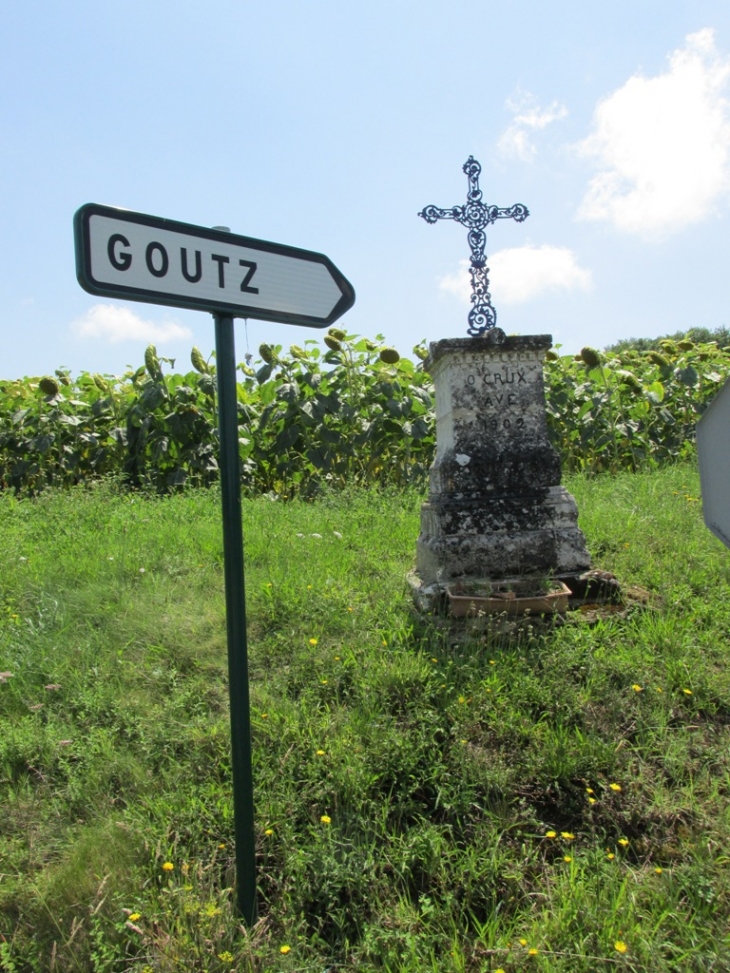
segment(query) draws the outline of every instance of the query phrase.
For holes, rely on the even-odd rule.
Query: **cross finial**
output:
[[[488,272],[484,250],[486,242],[485,227],[501,218],[511,218],[522,223],[530,213],[524,205],[518,203],[506,209],[484,204],[479,184],[480,164],[471,155],[463,167],[469,183],[466,205],[443,209],[432,205],[426,206],[418,215],[431,224],[440,219],[453,219],[468,228],[468,240],[471,250],[472,307],[468,316],[468,335],[479,336],[496,326],[497,313],[492,304],[489,292]]]

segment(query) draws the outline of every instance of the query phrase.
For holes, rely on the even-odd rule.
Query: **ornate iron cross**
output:
[[[433,224],[439,219],[453,219],[469,228],[468,239],[472,254],[470,272],[472,285],[471,308],[468,317],[468,335],[478,336],[495,327],[497,315],[491,301],[485,252],[486,236],[484,228],[501,218],[512,218],[519,222],[524,221],[530,213],[523,204],[516,204],[508,208],[501,208],[484,204],[478,182],[481,166],[471,155],[462,168],[469,181],[466,205],[443,209],[428,204],[418,215]]]

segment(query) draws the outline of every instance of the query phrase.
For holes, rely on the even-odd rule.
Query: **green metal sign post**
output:
[[[214,314],[217,373],[220,483],[222,506],[230,710],[237,894],[238,909],[248,925],[254,924],[256,912],[256,885],[252,762],[251,752],[243,541],[235,358],[233,316]]]
[[[84,289],[94,295],[207,311],[214,316],[217,366],[220,482],[221,486],[231,734],[236,872],[236,904],[247,925],[253,924],[256,916],[256,878],[253,785],[247,650],[237,388],[233,322],[236,316],[320,328],[330,325],[354,305],[355,295],[351,284],[325,255],[233,234],[225,227],[206,228],[97,204],[85,204],[73,216],[77,279]]]

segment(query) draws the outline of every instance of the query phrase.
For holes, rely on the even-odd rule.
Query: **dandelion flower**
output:
[[[620,838],[617,843],[623,847],[627,847],[629,844],[629,840],[626,838]]]
[[[537,955],[538,951],[536,948],[533,947],[528,950],[528,955],[532,956]]]
[[[662,874],[663,870],[661,867],[656,867],[654,870],[657,875]]]
[[[616,783],[611,783],[609,786],[610,789],[615,792],[621,792],[622,789],[620,785]]]
[[[310,638],[309,640],[309,644],[312,646],[316,646],[318,644],[318,640],[315,638]]]
[[[164,863],[161,865],[163,871],[170,872],[174,870],[174,863],[168,861]]]
[[[262,719],[267,719],[268,717],[268,713],[262,713],[261,716]]]
[[[608,860],[613,860],[615,859],[615,855],[614,853],[609,851],[608,853],[607,851],[607,856]]]
[[[618,940],[614,943],[614,947],[616,951],[622,954],[626,953],[628,948],[626,943],[621,940]]]
[[[574,834],[570,832],[564,831],[565,832],[561,832],[561,837],[565,840],[569,841],[574,840],[575,836]]]
[[[219,851],[220,850],[224,850],[226,848],[226,844],[225,843],[220,843],[218,846]]]
[[[563,858],[563,859],[566,863],[570,863],[572,861],[572,857],[569,855],[565,855]]]
[[[325,755],[325,751],[323,749],[319,749],[316,751],[316,755],[321,756]]]
[[[265,830],[264,834],[267,836],[272,836],[273,834],[274,833],[272,828],[269,828]]]
[[[321,682],[322,685],[326,685],[328,684],[328,680],[326,679],[322,679]]]
[[[638,693],[642,691],[642,687],[638,684],[634,683],[631,688],[636,692]]]
[[[439,660],[438,659],[434,657],[435,658],[431,658],[431,662],[435,664],[437,664]]]
[[[586,793],[590,795],[592,795],[595,793],[593,789],[589,787],[586,788]]]
[[[330,825],[331,823],[331,817],[327,815],[322,815],[320,819],[321,823],[325,825]]]
[[[459,696],[458,700],[459,704],[463,704],[466,702],[466,698],[463,696]]]
[[[591,805],[592,804],[596,803],[596,798],[592,797],[588,797],[588,801]]]
[[[141,918],[141,914],[138,912],[133,912],[128,916],[128,920],[134,922],[135,922]]]
[[[682,692],[686,695],[690,696],[694,694],[692,692],[691,690],[687,688],[683,688]]]
[[[342,658],[338,655],[335,655],[334,657],[334,661],[340,661],[341,659]]]
[[[523,938],[522,937],[519,941],[520,945],[524,946],[523,947],[527,945],[527,940]]]
[[[547,832],[546,831],[545,837],[551,839],[553,839],[557,837],[557,833],[555,831],[551,830]]]
[[[291,951],[291,947],[288,945],[282,945],[280,948],[280,953],[285,955],[289,953]]]

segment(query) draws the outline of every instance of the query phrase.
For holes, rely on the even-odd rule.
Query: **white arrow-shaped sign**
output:
[[[85,204],[74,216],[77,279],[83,288],[92,294],[253,318],[314,327],[327,327],[353,306],[355,296],[353,287],[328,258],[318,253],[202,227],[95,204]]]

